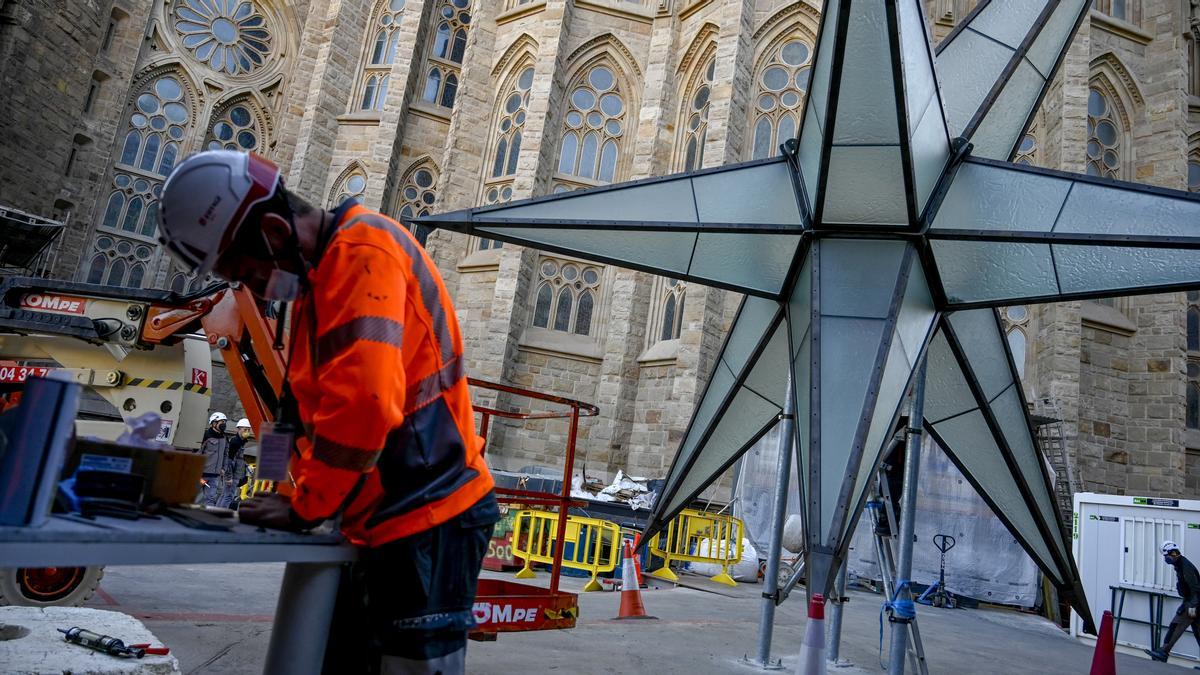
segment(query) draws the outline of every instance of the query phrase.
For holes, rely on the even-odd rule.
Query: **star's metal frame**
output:
[[[657,532],[769,430],[783,410],[789,369],[794,379],[810,592],[828,592],[866,499],[867,487],[900,416],[901,405],[922,359],[928,360],[924,425],[1090,628],[1092,621],[1027,413],[1026,403],[996,306],[1200,288],[1200,199],[1186,193],[1009,163],[1089,7],[1089,0],[983,0],[937,48],[936,66],[919,0],[826,0],[799,138],[787,141],[782,157],[415,219],[423,224],[664,275],[746,294],[654,508],[647,534]]]

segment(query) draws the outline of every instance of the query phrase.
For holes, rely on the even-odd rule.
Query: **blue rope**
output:
[[[882,656],[884,639],[884,617],[885,613],[889,615],[891,621],[896,622],[908,623],[916,618],[916,611],[914,602],[910,599],[903,600],[899,599],[901,591],[911,586],[910,580],[902,580],[897,586],[891,599],[882,603],[879,619],[879,662],[882,670],[888,670],[888,665],[884,663]]]

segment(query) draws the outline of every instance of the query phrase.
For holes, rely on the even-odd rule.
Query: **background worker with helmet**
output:
[[[222,473],[228,448],[228,439],[225,433],[227,422],[226,414],[215,412],[210,415],[208,427],[205,431],[201,446],[201,452],[206,459],[202,472],[200,490],[197,497],[197,503],[208,506],[218,506],[222,492]]]
[[[1199,646],[1200,644],[1200,591],[1200,574],[1194,564],[1182,555],[1175,541],[1168,540],[1163,542],[1161,550],[1165,562],[1173,567],[1177,576],[1177,592],[1184,599],[1171,622],[1169,632],[1162,646],[1153,650],[1144,650],[1156,661],[1166,662],[1172,648],[1190,626]]]
[[[222,493],[219,500],[219,506],[226,508],[236,508],[240,487],[247,482],[247,466],[244,456],[244,451],[247,444],[252,435],[252,428],[248,418],[241,418],[235,428],[235,434],[229,441],[222,472]]]
[[[253,154],[208,150],[179,163],[165,184],[160,217],[164,243],[188,270],[241,282],[263,299],[293,301],[287,376],[275,430],[260,430],[260,444],[286,439],[290,429],[298,429],[290,470],[295,482],[294,496],[262,495],[241,503],[240,520],[269,527],[303,530],[340,514],[343,535],[360,547],[359,560],[344,579],[326,657],[327,671],[462,674],[477,578],[498,510],[475,424],[463,364],[462,339],[448,293],[433,262],[405,227],[350,200],[330,212],[316,209],[284,188],[277,166]]]

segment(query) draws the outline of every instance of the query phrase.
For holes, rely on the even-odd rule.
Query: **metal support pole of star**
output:
[[[773,496],[769,548],[767,552],[760,618],[759,639],[756,658],[749,663],[765,670],[778,670],[783,668],[781,660],[772,661],[770,657],[776,603],[779,591],[779,578],[780,564],[783,552],[783,532],[786,519],[790,477],[795,448],[794,413],[794,393],[789,372],[782,413],[779,417],[779,432],[776,483]]]
[[[744,296],[676,453],[641,540],[647,543],[772,427],[785,409],[788,389],[794,389],[808,596],[829,594],[919,361],[928,364],[923,425],[1074,610],[1088,633],[1095,627],[1026,409],[1023,390],[995,308],[1014,305],[1200,289],[1200,195],[1016,164],[1011,160],[1091,5],[1087,0],[982,0],[937,47],[935,61],[921,0],[825,0],[799,134],[769,159],[410,219],[410,224],[440,228],[729,290]]]

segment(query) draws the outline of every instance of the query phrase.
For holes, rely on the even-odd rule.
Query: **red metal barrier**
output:
[[[474,609],[478,626],[471,636],[476,639],[492,639],[500,632],[572,628],[578,615],[577,594],[559,590],[567,518],[560,516],[555,537],[554,555],[549,589],[506,580],[480,579]],[[584,502],[571,499],[570,495],[579,419],[598,415],[600,409],[588,403],[511,386],[469,378],[468,382],[472,387],[521,396],[566,407],[563,411],[522,412],[477,405],[473,407],[481,416],[479,432],[486,442],[492,417],[519,420],[569,419],[569,426],[560,494],[518,489],[496,488],[497,499],[502,502],[547,508],[557,507],[559,513],[566,514],[571,506],[583,506]]]

